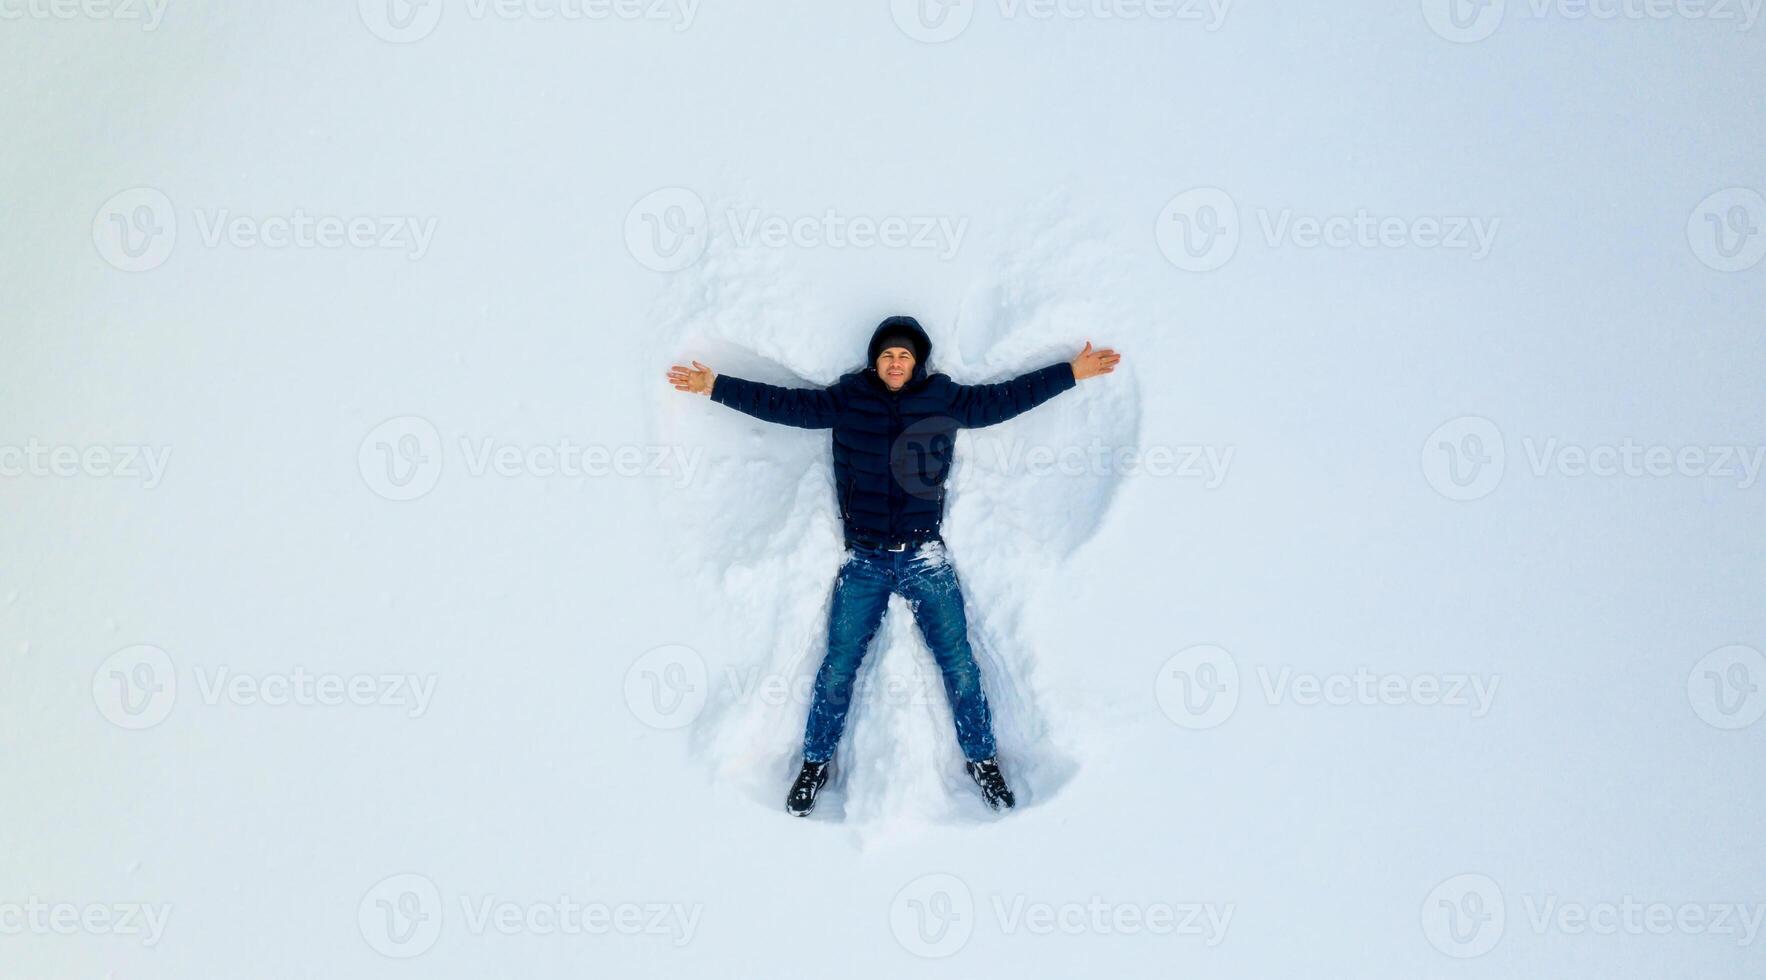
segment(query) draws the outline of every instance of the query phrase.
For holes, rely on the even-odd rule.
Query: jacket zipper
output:
[[[893,454],[901,436],[899,393],[891,393],[889,408],[891,422],[889,428],[889,445],[886,451],[889,457],[889,484],[887,514],[888,533],[892,539],[898,536],[900,532],[897,526],[897,519],[900,502],[900,481],[894,465]]]

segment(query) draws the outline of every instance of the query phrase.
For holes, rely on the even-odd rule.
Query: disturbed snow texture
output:
[[[682,572],[717,604],[717,648],[702,650],[710,680],[709,702],[693,731],[694,750],[731,789],[776,809],[796,768],[814,675],[823,655],[832,582],[843,554],[832,486],[829,433],[771,425],[663,387],[657,401],[658,439],[701,453],[697,479],[661,500]],[[1063,723],[1063,694],[1040,683],[1038,663],[1054,653],[1040,643],[1029,610],[1039,604],[1059,616],[1063,560],[1093,535],[1109,506],[1119,477],[1108,467],[1078,466],[1072,448],[1133,446],[1138,428],[1138,398],[1131,369],[1088,382],[1007,423],[959,437],[944,531],[964,589],[971,638],[989,695],[1002,762],[1024,808],[1055,795],[1085,758],[1084,724]],[[866,839],[914,823],[988,820],[964,769],[938,673],[902,599],[895,597],[863,666],[835,771],[814,818],[846,821]],[[1109,303],[1111,255],[1074,223],[1046,214],[1025,220],[1017,234],[1001,240],[989,277],[971,286],[957,310],[884,310],[918,315],[934,338],[931,367],[967,384],[998,380],[1072,356],[1085,341],[1127,343],[1135,320]],[[704,259],[672,280],[657,311],[658,358],[700,361],[720,372],[778,384],[820,386],[861,365],[872,322],[840,323],[816,308],[813,290],[778,257],[715,235]],[[1036,451],[1070,450],[1065,466],[1035,465]]]

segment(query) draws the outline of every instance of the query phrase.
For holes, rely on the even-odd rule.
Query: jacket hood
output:
[[[882,321],[873,333],[867,349],[866,371],[881,384],[881,380],[876,373],[876,360],[885,346],[885,341],[893,337],[907,338],[914,350],[915,364],[907,385],[914,385],[928,376],[932,343],[929,336],[914,317],[908,316],[891,316]]]

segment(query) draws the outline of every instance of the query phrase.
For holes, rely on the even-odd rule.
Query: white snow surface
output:
[[[53,4],[0,1],[0,788],[0,978],[1027,977],[1756,979],[1766,973],[1766,939],[1700,930],[1576,931],[1577,916],[1626,903],[1760,921],[1766,694],[1760,450],[1766,268],[1746,230],[1766,226],[1765,27],[1714,17],[1575,16],[1575,4],[1484,4],[1465,43],[1435,0],[1184,4],[1221,20],[1146,17],[1157,4],[667,2],[547,19],[526,3],[422,2]],[[663,383],[688,358],[758,380],[819,386],[858,366],[871,328],[893,313],[917,315],[937,343],[932,365],[963,382],[994,381],[1071,356],[1087,339],[1123,352],[1124,366],[997,428],[964,434],[945,526],[1020,810],[994,817],[962,774],[944,699],[905,607],[892,603],[823,808],[806,821],[782,812],[840,553],[826,432],[768,426]],[[1194,189],[1237,209],[1237,252],[1212,272],[1188,270],[1168,205]],[[653,194],[705,205],[704,254],[668,272],[627,232]],[[750,238],[772,218],[820,233],[826,218],[925,221],[955,236],[928,249]],[[1033,473],[1032,451],[1092,448],[1172,451],[1179,473]],[[1628,446],[1729,454],[1731,471],[1595,476],[1577,462]],[[265,245],[302,216],[424,230],[423,245]],[[557,457],[585,449],[670,461],[662,472],[560,472]],[[1309,244],[1308,227],[1396,219],[1401,243]],[[1422,242],[1450,221],[1494,232],[1487,255]],[[1475,448],[1496,480],[1474,499],[1451,499]],[[178,233],[136,252],[161,203]]]

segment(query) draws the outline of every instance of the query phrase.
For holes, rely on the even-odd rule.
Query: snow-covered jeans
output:
[[[835,581],[829,619],[827,652],[817,674],[804,742],[804,761],[823,762],[831,758],[844,730],[856,674],[880,625],[892,593],[903,596],[940,671],[953,714],[958,743],[969,762],[993,757],[995,750],[990,713],[969,639],[961,589],[942,542],[934,542],[899,552],[850,548]]]

